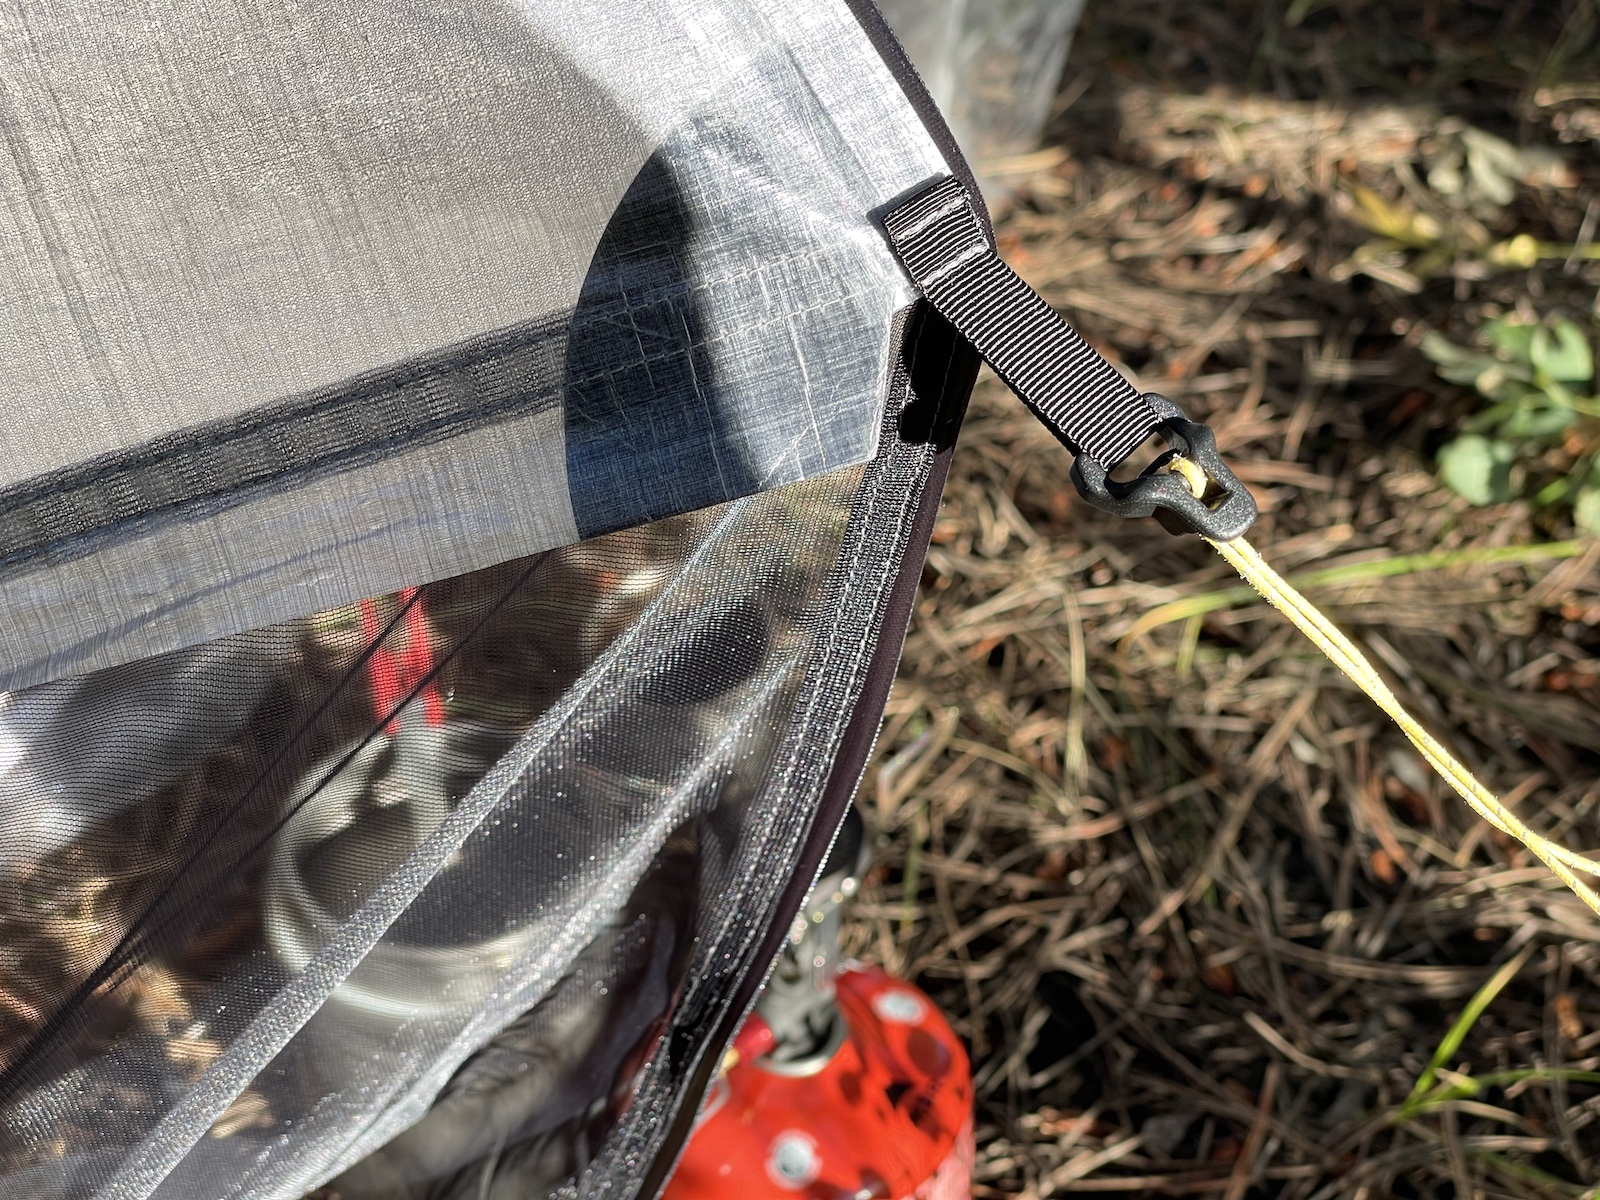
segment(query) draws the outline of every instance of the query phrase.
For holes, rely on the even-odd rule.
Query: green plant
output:
[[[1451,118],[1439,122],[1421,140],[1420,155],[1427,186],[1410,170],[1379,191],[1359,183],[1348,184],[1336,207],[1349,219],[1377,236],[1358,246],[1331,274],[1335,280],[1363,273],[1410,294],[1420,293],[1430,280],[1451,276],[1464,281],[1482,279],[1493,273],[1528,269],[1545,260],[1600,259],[1600,247],[1586,239],[1573,245],[1542,240],[1525,232],[1500,240],[1492,230],[1504,227],[1520,187],[1537,191],[1574,188],[1576,177],[1557,153],[1538,147],[1521,148]]]
[[[1475,505],[1488,505],[1526,495],[1540,508],[1570,508],[1579,530],[1600,534],[1600,396],[1594,395],[1595,365],[1588,335],[1566,317],[1538,323],[1507,315],[1490,321],[1481,332],[1482,348],[1463,347],[1430,330],[1420,345],[1444,379],[1472,387],[1491,403],[1467,421],[1463,433],[1440,450],[1437,461],[1443,482]]]
[[[1532,957],[1535,947],[1531,944],[1502,966],[1479,988],[1453,1022],[1404,1101],[1389,1116],[1396,1125],[1415,1122],[1442,1111],[1459,1101],[1474,1101],[1494,1090],[1542,1084],[1600,1083],[1600,1073],[1584,1069],[1537,1067],[1474,1074],[1449,1070],[1447,1064],[1455,1057],[1475,1024]],[[1591,1200],[1598,1192],[1588,1189],[1578,1192],[1560,1178],[1501,1154],[1474,1149],[1467,1155],[1504,1177],[1547,1187],[1559,1193]],[[1494,1107],[1482,1107],[1481,1112],[1495,1113]]]

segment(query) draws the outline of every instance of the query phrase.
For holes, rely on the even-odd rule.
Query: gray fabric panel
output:
[[[948,168],[841,0],[641,4],[639,0],[289,3],[220,10],[163,0],[132,10],[97,0],[60,0],[0,13],[0,347],[16,429],[0,448],[14,523],[57,538],[44,554],[0,568],[0,688],[12,688],[206,641],[405,584],[417,583],[866,461],[875,449],[893,316],[913,295],[868,214]],[[243,472],[150,473],[144,493],[204,496],[117,524],[128,481],[80,465],[230,419],[248,423],[294,394],[334,394],[375,370],[411,371],[448,348],[543,322],[559,325],[575,312],[551,397],[539,372],[521,381],[523,413],[551,402],[550,417],[421,426],[351,434],[340,458],[238,487]],[[689,220],[664,285],[609,269],[595,248],[626,229],[624,194],[668,178]],[[51,469],[79,482],[74,504],[35,485]],[[234,469],[265,444],[245,440]]]
[[[566,486],[560,411],[552,408],[528,418],[507,422],[312,482],[292,492],[272,492],[197,520],[178,519],[109,542],[92,556],[0,577],[0,689],[9,690],[106,667],[325,609],[350,600],[460,573],[457,563],[490,564],[578,540]],[[440,494],[452,497],[448,507],[436,503]]]
[[[163,437],[151,444],[58,471],[0,492],[0,569],[71,560],[92,552],[107,540],[133,536],[174,517],[192,521],[244,502],[265,491],[288,492],[308,481],[495,423],[552,409],[559,403],[563,371],[558,356],[565,345],[570,318],[565,316],[534,323],[349,385]]]
[[[838,245],[839,217],[816,211],[817,196],[868,192],[852,153],[789,56],[776,53],[757,62],[666,142],[624,197],[600,245],[580,299],[568,354],[566,403],[568,474],[579,531],[587,536],[803,480],[873,455],[877,424],[863,419],[881,410],[893,280],[872,257]],[[787,127],[787,136],[763,138],[760,131]]]
[[[816,197],[815,215],[839,221],[838,237],[866,262],[884,265],[883,279],[900,279],[864,213],[950,169],[889,70],[868,41],[844,0],[676,0],[672,4],[633,0],[518,0],[519,5],[588,76],[606,81],[611,99],[625,108],[631,120],[659,141],[668,139],[685,125],[685,115],[706,109],[723,90],[731,92],[776,51],[788,56],[851,160],[838,165],[848,191]],[[751,124],[764,141],[808,137],[811,131],[782,115],[778,125]]]
[[[5,6],[0,15],[0,342],[13,425],[0,447],[0,483],[9,483],[571,308],[601,229],[653,144],[551,42],[502,0],[359,0],[353,3],[194,4],[189,0],[61,0]]]

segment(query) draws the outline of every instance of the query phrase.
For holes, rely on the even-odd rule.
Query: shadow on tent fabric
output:
[[[663,148],[645,163],[621,200],[595,252],[574,313],[567,344],[565,404],[568,477],[577,524],[583,536],[695,509],[760,489],[719,403],[717,377],[706,344],[706,324],[694,283],[696,217],[682,194],[669,152]]]

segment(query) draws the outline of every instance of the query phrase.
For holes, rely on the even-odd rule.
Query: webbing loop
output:
[[[1156,516],[1173,532],[1192,530],[1215,538],[1232,538],[1247,530],[1257,515],[1254,500],[1218,456],[1210,429],[1189,420],[1165,397],[1141,394],[1000,259],[968,191],[953,177],[932,185],[886,215],[883,223],[897,255],[931,304],[970,344],[1076,459],[1070,476],[1081,497],[1095,506],[1122,516]],[[1159,433],[1171,448],[1134,481],[1113,481],[1111,472],[1152,433]],[[1187,455],[1204,465],[1211,483],[1202,497],[1194,495],[1160,467],[1174,453]]]
[[[1074,454],[1087,454],[1110,471],[1155,430],[1160,418],[1135,388],[1071,328],[999,256],[964,185],[950,177],[925,190],[884,216],[885,229],[897,254],[930,303],[972,344],[985,361]]]

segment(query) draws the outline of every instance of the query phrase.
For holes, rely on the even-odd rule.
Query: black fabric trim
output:
[[[1087,454],[1110,470],[1155,431],[1159,418],[1149,402],[1000,259],[971,193],[953,177],[940,182],[885,215],[884,225],[895,251],[930,303],[966,337],[994,370],[1072,452]]]
[[[867,528],[855,553],[856,560],[881,554],[895,563],[893,577],[872,630],[872,652],[850,695],[831,698],[825,708],[847,709],[850,715],[832,755],[814,805],[814,815],[781,890],[760,926],[762,931],[736,986],[711,1026],[693,1032],[692,1065],[670,1109],[637,1118],[667,1123],[643,1176],[609,1180],[625,1196],[656,1200],[692,1133],[699,1106],[728,1045],[749,1012],[828,853],[875,746],[887,698],[895,678],[954,446],[954,437],[970,397],[978,366],[974,351],[947,322],[926,320],[926,305],[900,313],[894,328],[901,347],[889,392],[906,400],[896,421],[918,408],[940,414],[939,429],[951,431],[947,441],[899,438],[881,450],[879,462],[925,463],[912,519],[902,530]],[[914,390],[918,382],[941,389],[925,397]],[[819,663],[819,667],[837,673],[837,663]]]
[[[731,1000],[725,1018],[707,1042],[707,1050],[687,1084],[670,1128],[636,1195],[643,1200],[654,1200],[665,1186],[692,1133],[702,1098],[713,1080],[726,1049],[753,1006],[842,823],[875,746],[889,692],[895,680],[924,561],[954,448],[939,452],[929,476],[895,588],[889,600],[863,689],[855,704],[817,808],[814,824],[753,960],[764,968],[749,971]]]
[[[202,425],[0,490],[0,569],[77,557],[108,539],[123,536],[163,517],[204,515],[233,507],[261,495],[291,490],[315,479],[495,423],[551,410],[560,403],[570,313],[563,313],[483,337],[244,415]]]
[[[917,303],[903,360],[910,380],[910,398],[899,418],[900,439],[913,444],[930,444],[940,450],[954,446],[981,363],[981,357],[946,318],[925,301]]]

